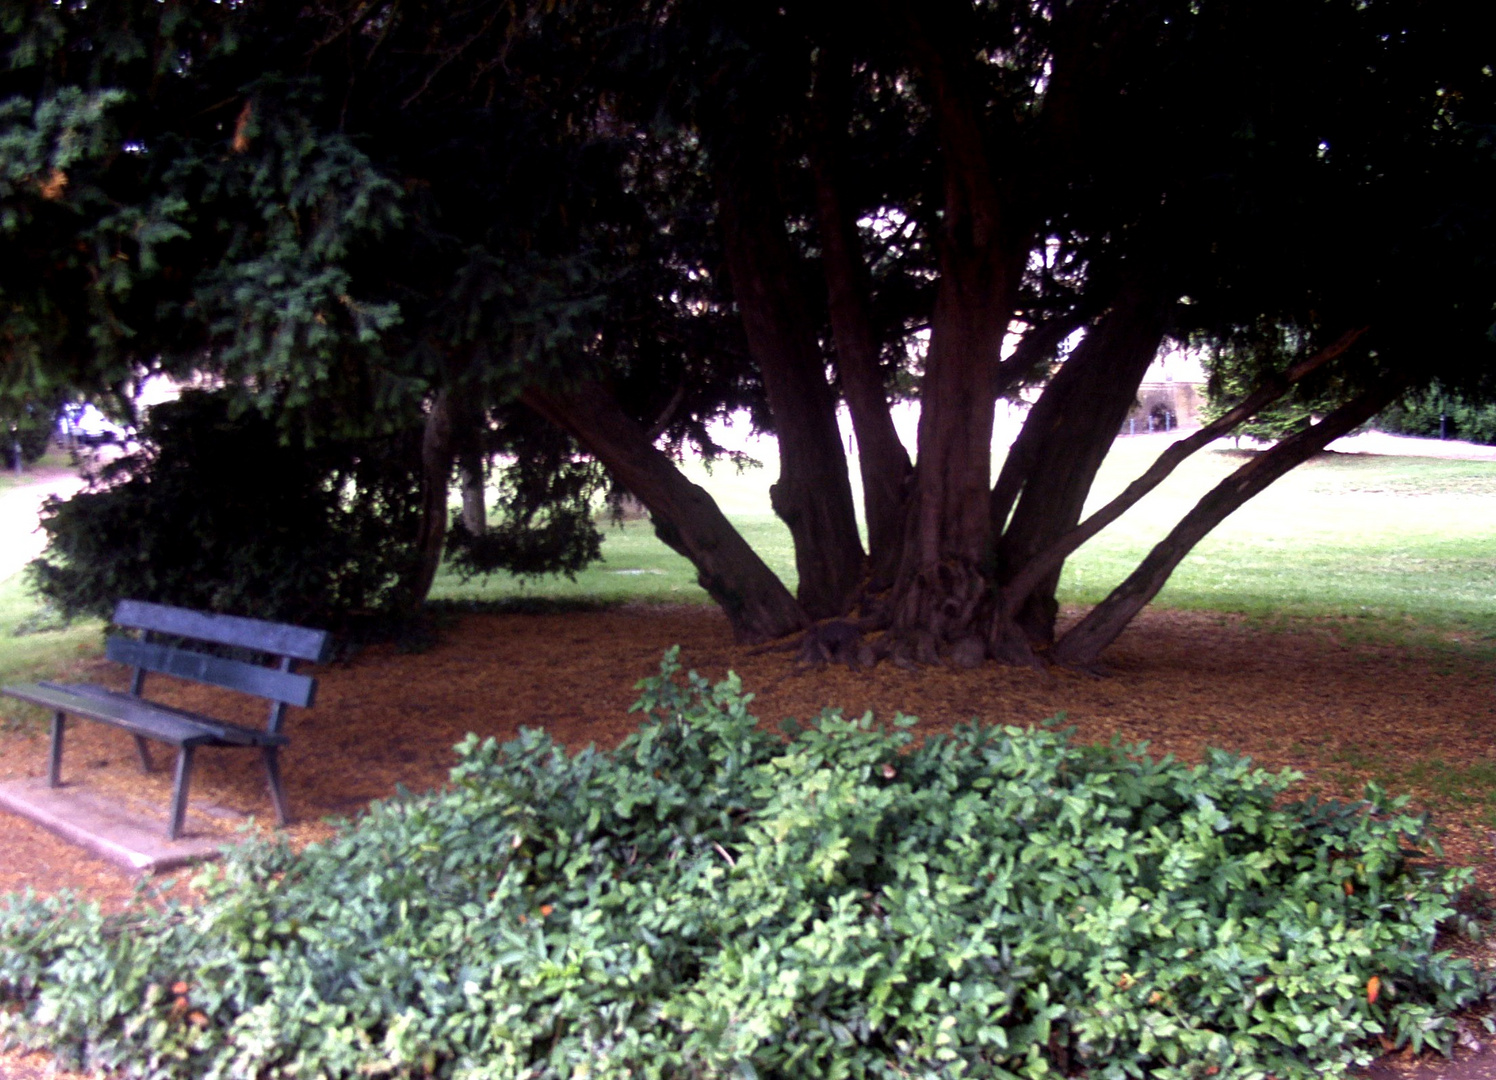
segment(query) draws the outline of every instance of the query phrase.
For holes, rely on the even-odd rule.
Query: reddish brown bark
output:
[[[850,66],[842,54],[829,50],[822,58],[816,82],[816,133],[811,152],[824,273],[837,367],[856,437],[869,544],[870,579],[875,591],[888,585],[897,566],[903,536],[906,494],[913,465],[894,427],[880,366],[879,345],[871,319],[868,276],[853,217],[843,198],[841,155],[849,109]]]
[[[1136,396],[1137,389],[1162,340],[1170,301],[1167,291],[1158,283],[1135,281],[1122,291],[1114,305],[1065,360],[1032,408],[1024,427],[1024,444],[1012,461],[1023,468],[1015,484],[1006,462],[997,490],[1006,484],[1021,491],[997,546],[999,583],[1008,579],[1077,524],[1093,480]],[[1058,607],[1054,594],[1060,572],[1057,566],[1033,585],[1023,603],[1011,607],[1007,616],[1015,620],[1029,642],[1040,648],[1050,645]]]
[[[781,637],[809,624],[805,613],[784,585],[734,529],[705,490],[690,482],[666,455],[653,445],[643,427],[626,414],[606,390],[595,384],[585,384],[564,392],[528,388],[521,399],[542,415],[571,432],[624,486],[650,510],[659,537],[694,564],[700,584],[724,610],[738,642],[756,643]]]
[[[452,413],[450,392],[444,387],[436,395],[426,417],[421,447],[421,522],[416,544],[417,561],[408,590],[411,604],[419,606],[429,593],[439,566],[447,528],[449,483],[452,466]]]
[[[1095,666],[1102,651],[1112,643],[1133,618],[1161,589],[1173,571],[1194,546],[1229,514],[1280,477],[1386,407],[1406,389],[1407,379],[1389,377],[1372,386],[1313,425],[1253,458],[1206,494],[1125,580],[1062,637],[1051,653],[1057,663],[1080,667]]]
[[[1087,324],[1099,311],[1076,310],[1053,318],[1025,333],[1011,356],[1001,364],[999,376],[1002,393],[1010,393],[1025,380],[1032,380],[1039,365],[1053,362],[1064,339]],[[989,499],[989,515],[993,536],[999,536],[1005,528],[1015,503],[1034,463],[1041,438],[1040,427],[1024,424],[1007,453]]]
[[[865,563],[835,408],[813,322],[806,307],[799,262],[787,236],[766,155],[760,148],[739,147],[718,164],[719,215],[733,288],[752,357],[760,373],[774,419],[782,472],[770,491],[772,507],[790,529],[794,541],[800,604],[813,619],[840,615],[848,610],[861,584]]]
[[[1107,504],[1028,561],[1003,587],[1000,610],[1010,616],[1039,583],[1058,571],[1068,556],[1134,505],[1166,479],[1178,465],[1198,450],[1231,431],[1280,397],[1314,371],[1352,346],[1369,328],[1361,327],[1347,333],[1332,344],[1290,367],[1286,372],[1266,380],[1240,403],[1190,436],[1171,444],[1147,471]]]
[[[944,172],[944,192],[940,239],[940,274],[923,381],[915,484],[899,577],[892,596],[891,621],[894,635],[913,635],[927,653],[930,638],[955,644],[975,632],[990,590],[985,569],[991,538],[988,510],[991,444],[1001,348],[1028,247],[1028,233],[1011,213],[995,182],[976,105],[965,80],[963,53],[951,26],[921,21],[921,12],[903,11],[913,58],[927,86],[937,119]]]

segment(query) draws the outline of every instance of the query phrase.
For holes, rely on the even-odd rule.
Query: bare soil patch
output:
[[[789,653],[754,653],[732,642],[725,619],[714,608],[647,608],[552,615],[468,615],[455,620],[431,650],[410,655],[382,645],[320,670],[319,703],[289,720],[286,783],[298,822],[286,831],[296,844],[331,835],[329,819],[355,816],[371,800],[442,785],[454,758],[451,747],[469,731],[506,740],[523,726],[542,727],[569,747],[614,745],[634,728],[635,682],[656,669],[663,649],[680,643],[683,663],[715,679],[734,669],[757,697],[752,708],[765,723],[812,716],[827,706],[891,719],[897,711],[920,717],[917,732],[929,734],[969,720],[1029,726],[1063,713],[1079,739],[1148,741],[1151,753],[1198,760],[1208,745],[1248,754],[1265,769],[1294,768],[1306,773],[1303,790],[1353,797],[1371,759],[1496,765],[1496,672],[1490,662],[1458,653],[1346,641],[1335,622],[1273,632],[1218,613],[1146,611],[1108,655],[1111,678],[989,666],[973,671],[931,669],[909,672],[884,664],[869,672],[800,669]],[[0,814],[0,892],[29,888],[45,893],[72,888],[113,907],[127,903],[135,886],[128,876],[12,816]],[[166,769],[142,776],[128,735],[82,721],[70,729],[64,777],[157,806],[164,818],[171,783]],[[217,812],[193,818],[194,826],[232,838],[237,815],[270,817],[257,757],[225,750],[199,754],[193,790]],[[1491,831],[1477,810],[1440,814],[1450,860],[1475,866],[1483,887],[1496,894]],[[41,715],[31,730],[0,736],[0,779],[45,774],[46,739]],[[167,687],[163,681],[154,692],[184,707],[233,716],[237,704],[205,688]],[[1476,1055],[1465,1065],[1439,1065],[1444,1077],[1496,1075],[1489,1056]],[[73,676],[123,684],[103,661],[83,661]],[[0,1076],[29,1077],[34,1062],[0,1054]]]

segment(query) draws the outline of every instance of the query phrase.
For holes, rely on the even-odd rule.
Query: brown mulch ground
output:
[[[1064,712],[1082,740],[1148,740],[1152,751],[1195,760],[1209,744],[1247,753],[1267,768],[1293,767],[1308,774],[1308,788],[1352,795],[1358,766],[1371,758],[1496,764],[1496,678],[1490,664],[1442,652],[1344,641],[1334,623],[1270,633],[1231,616],[1147,610],[1108,655],[1111,678],[988,666],[972,672],[935,669],[906,672],[885,664],[870,672],[798,670],[789,653],[754,653],[732,643],[725,620],[714,608],[626,609],[584,614],[463,616],[424,654],[403,654],[383,645],[321,670],[318,704],[290,720],[286,781],[299,822],[286,832],[299,844],[330,835],[326,818],[354,816],[369,800],[440,785],[454,759],[450,747],[469,731],[508,739],[521,726],[542,726],[568,746],[613,745],[635,726],[627,712],[637,679],[655,670],[665,647],[680,642],[684,664],[716,678],[732,667],[757,696],[753,709],[766,722],[814,715],[826,704],[890,718],[897,710],[919,716],[925,733],[971,719],[1027,725]],[[128,876],[10,815],[0,814],[0,891],[76,889],[113,907],[127,903],[135,885]],[[70,726],[65,777],[164,813],[170,792],[167,770],[141,776],[129,737],[101,724]],[[192,828],[226,835],[248,815],[269,816],[257,758],[221,751],[198,755]],[[1491,832],[1475,817],[1446,823],[1445,847],[1453,861],[1475,865],[1486,890],[1496,893]],[[40,718],[31,731],[0,736],[0,779],[44,775],[46,742]],[[182,688],[169,697],[184,707],[257,721],[211,691]],[[1496,1076],[1490,1055],[1477,1055],[1462,1064],[1440,1063],[1435,1074],[1446,1078]],[[29,1080],[44,1074],[42,1059],[0,1055],[0,1077]],[[120,682],[103,661],[86,661],[74,677]]]

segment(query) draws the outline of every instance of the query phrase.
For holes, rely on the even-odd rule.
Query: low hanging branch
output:
[[[1035,587],[1060,566],[1077,549],[1124,513],[1160,484],[1185,460],[1198,450],[1226,434],[1281,397],[1310,374],[1350,348],[1370,328],[1364,326],[1349,331],[1330,345],[1267,379],[1237,405],[1189,437],[1171,444],[1149,469],[1112,500],[1029,561],[1002,590],[1000,600],[1001,618],[1010,620]]]
[[[690,481],[647,437],[646,429],[625,413],[610,393],[597,383],[581,383],[565,391],[529,386],[519,399],[542,416],[571,433],[628,490],[649,508],[658,536],[668,545],[691,560],[697,570],[699,583],[725,611],[737,642],[752,644],[775,639],[805,628],[810,620],[780,580],[731,525],[708,493]]]
[[[646,438],[651,444],[655,443],[668,427],[685,398],[687,389],[686,385],[683,381],[677,388],[655,421],[647,431]]]
[[[1160,591],[1174,569],[1201,539],[1231,513],[1283,475],[1382,410],[1405,391],[1411,381],[1405,376],[1386,376],[1312,426],[1282,441],[1239,468],[1204,496],[1119,586],[1058,641],[1050,656],[1058,663],[1080,667],[1094,666],[1102,650],[1111,644],[1137,613]]]

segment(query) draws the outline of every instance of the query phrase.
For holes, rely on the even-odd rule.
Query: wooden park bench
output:
[[[59,787],[66,715],[85,718],[122,728],[133,735],[142,766],[148,773],[152,766],[148,739],[178,747],[167,836],[175,840],[183,828],[194,753],[198,747],[244,747],[260,749],[272,800],[281,826],[290,820],[276,753],[290,740],[281,732],[287,706],[309,707],[314,701],[316,679],[294,672],[298,661],[320,662],[327,657],[330,635],[324,631],[241,617],[213,614],[141,601],[120,600],[113,616],[115,626],[141,631],[141,637],[111,635],[106,642],[106,657],[135,669],[129,692],[117,692],[97,685],[42,682],[4,686],[1,693],[53,710],[47,783]],[[154,672],[237,691],[270,701],[268,719],[264,729],[248,727],[151,701],[143,696],[147,674]],[[224,655],[223,647],[272,659],[275,667]],[[220,649],[201,652],[202,644]]]

